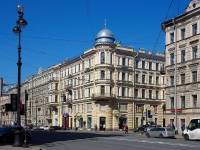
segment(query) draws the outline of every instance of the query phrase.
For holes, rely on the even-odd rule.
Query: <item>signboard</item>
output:
[[[148,113],[144,112],[143,115],[146,116],[147,114]]]

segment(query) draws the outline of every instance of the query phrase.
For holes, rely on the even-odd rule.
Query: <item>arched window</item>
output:
[[[105,63],[105,53],[103,51],[101,54],[101,64]]]

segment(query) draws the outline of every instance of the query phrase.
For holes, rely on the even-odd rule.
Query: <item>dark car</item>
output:
[[[58,126],[50,126],[49,129],[51,131],[62,130],[62,128]]]
[[[13,127],[0,127],[0,141],[4,143],[14,142],[15,133],[13,132],[15,132],[15,128]],[[22,139],[24,142],[25,136],[25,131],[22,127],[21,132],[22,130]],[[27,140],[30,140],[31,138],[31,132],[27,131]]]
[[[147,127],[149,127],[149,125],[143,125],[141,126],[140,126],[136,128],[133,129],[133,132],[146,132]]]

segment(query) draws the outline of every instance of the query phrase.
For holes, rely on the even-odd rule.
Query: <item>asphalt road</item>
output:
[[[177,149],[183,150],[187,150],[191,149],[194,150],[199,150],[200,148],[200,142],[198,141],[186,141],[182,139],[178,138],[179,139],[169,139],[151,138],[147,138],[143,135],[140,135],[136,133],[130,132],[128,133],[130,134],[124,134],[124,132],[94,132],[90,131],[86,132],[82,131],[58,131],[54,132],[44,131],[32,131],[32,140],[28,144],[40,146],[42,150],[179,150]]]

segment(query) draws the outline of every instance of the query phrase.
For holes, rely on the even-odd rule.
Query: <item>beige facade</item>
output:
[[[37,74],[29,77],[22,83],[21,94],[23,96],[26,89],[29,93],[27,104],[27,119],[29,124],[40,125],[54,125],[63,126],[63,115],[67,113],[66,127],[72,129],[76,127],[83,130],[89,130],[93,129],[95,124],[97,125],[99,130],[103,130],[103,124],[106,124],[106,130],[117,130],[122,129],[124,124],[128,124],[130,130],[131,128],[146,124],[146,121],[163,125],[163,111],[162,106],[165,102],[165,97],[163,94],[165,76],[161,75],[162,67],[164,67],[165,58],[163,54],[158,52],[155,56],[151,53],[145,53],[144,50],[140,50],[138,54],[133,47],[123,47],[121,43],[122,42],[116,43],[114,37],[111,31],[105,28],[98,33],[94,46],[90,49],[86,51],[81,55],[71,60],[67,60],[62,63],[49,67],[47,70],[39,69]],[[146,109],[152,110],[152,118],[145,120],[145,115]],[[22,103],[25,103],[24,97],[21,96]],[[145,75],[145,80],[143,83],[143,76]],[[143,63],[145,63],[145,67],[143,67]]]
[[[166,120],[166,125],[170,124],[170,123],[175,121],[175,109],[177,109],[177,126],[179,130],[183,124],[188,125],[189,121],[193,118],[199,117],[200,111],[199,95],[200,95],[199,89],[200,85],[199,83],[200,79],[200,74],[199,65],[200,59],[199,46],[200,40],[199,42],[200,28],[200,0],[192,0],[189,4],[187,8],[185,13],[175,18],[165,22],[162,25],[163,30],[166,34],[166,74],[167,78],[166,87],[166,112],[165,116]],[[175,68],[175,63],[177,67]]]

